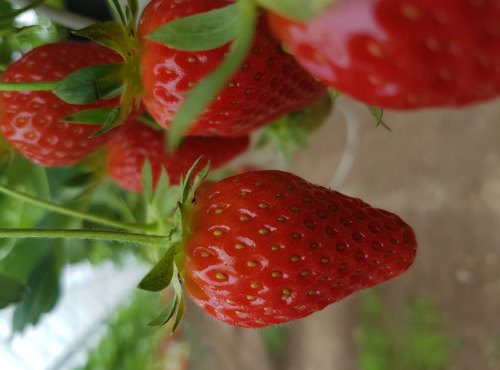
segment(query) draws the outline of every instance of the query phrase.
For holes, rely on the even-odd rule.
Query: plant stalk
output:
[[[124,222],[111,219],[85,212],[72,209],[62,206],[53,203],[9,188],[2,185],[0,185],[0,192],[12,197],[40,207],[49,211],[52,211],[64,215],[112,227],[133,231],[150,232],[156,230],[156,224],[141,224]]]
[[[128,243],[143,244],[153,246],[167,247],[169,245],[169,241],[167,237],[161,236],[121,232],[108,231],[90,230],[75,230],[53,229],[0,229],[0,238],[55,238],[96,240],[101,241]]]

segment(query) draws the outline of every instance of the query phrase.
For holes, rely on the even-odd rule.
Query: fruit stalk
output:
[[[44,81],[42,82],[0,82],[0,91],[54,91],[60,81]]]
[[[53,229],[21,229],[0,229],[0,238],[51,238],[82,239],[112,242],[129,243],[142,244],[152,246],[166,247],[170,245],[168,237],[133,233],[92,230],[75,230]]]
[[[143,224],[123,222],[92,214],[85,212],[72,209],[49,202],[9,188],[2,185],[0,185],[0,192],[12,197],[40,207],[60,214],[108,226],[131,231],[139,231],[146,232],[156,230],[156,225],[152,224]]]

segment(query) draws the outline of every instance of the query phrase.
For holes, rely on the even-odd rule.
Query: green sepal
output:
[[[175,296],[163,311],[153,320],[147,325],[151,327],[161,326],[165,325],[173,316],[178,306],[179,301],[177,296]]]
[[[384,127],[387,130],[391,132],[392,131],[388,125],[383,121],[383,109],[379,107],[369,106],[367,106],[367,107],[372,115],[377,119],[377,127],[380,126]]]
[[[100,22],[84,28],[71,32],[76,35],[87,38],[109,48],[118,52],[125,58],[128,48],[126,40],[127,40],[127,34],[125,26],[121,22],[108,21],[106,22]]]
[[[181,192],[181,203],[187,203],[187,201],[191,192],[191,180],[195,169],[203,157],[201,155],[193,164],[186,174],[184,178],[184,176],[181,176],[180,182]]]
[[[256,146],[258,148],[262,148],[270,142],[272,142],[277,151],[282,154],[286,161],[290,163],[292,159],[292,155],[296,148],[307,148],[307,134],[304,129],[297,125],[290,116],[285,116],[270,124],[265,127],[261,136]]]
[[[159,217],[163,218],[168,216],[172,214],[175,209],[180,198],[180,187],[176,185],[171,187],[168,175],[164,167],[162,167],[159,179],[158,179],[152,200],[152,204],[156,207]]]
[[[146,158],[142,167],[142,174],[141,181],[143,189],[143,194],[146,201],[149,205],[151,203],[153,195],[153,177],[151,165],[149,159],[150,158]]]
[[[12,304],[17,303],[22,301],[25,295],[29,290],[26,284],[21,280],[9,277],[4,275],[0,275],[0,310]]]
[[[175,331],[179,324],[185,312],[185,303],[183,291],[180,281],[178,276],[174,276],[176,277],[172,279],[172,283],[176,297],[178,300],[178,305],[175,317],[174,324],[173,324],[171,332],[173,333]],[[177,269],[175,269],[175,272],[177,272]]]
[[[113,127],[117,117],[120,113],[120,109],[117,107],[113,108],[101,108],[85,110],[79,111],[72,114],[61,119],[61,121],[72,123],[86,124],[93,125],[101,125],[103,126],[99,132],[92,136],[97,136],[107,131]]]
[[[210,100],[222,89],[225,84],[237,70],[243,62],[252,44],[257,16],[257,11],[254,3],[249,0],[241,0],[236,3],[238,11],[237,35],[231,45],[229,53],[223,63],[207,77],[199,82],[197,86],[188,93],[186,99],[175,115],[169,132],[168,143],[169,148],[173,149],[178,147],[182,139],[184,133],[209,104]]]
[[[191,188],[191,192],[192,192],[191,196],[194,196],[194,192],[205,178],[208,174],[210,169],[211,163],[209,160],[208,162],[204,168],[197,173],[193,182],[193,184]]]
[[[213,49],[224,45],[234,39],[237,35],[237,30],[238,14],[237,4],[233,4],[222,8],[216,9],[211,11],[182,18],[166,23],[153,31],[147,38],[172,48],[187,51],[197,51]]]
[[[154,266],[148,273],[141,281],[138,286],[140,289],[153,292],[158,292],[164,289],[169,285],[171,281],[173,276],[174,266],[174,248],[168,248],[164,255]]]
[[[288,163],[292,160],[292,154],[298,148],[307,148],[307,141],[308,137],[323,125],[332,110],[333,104],[330,94],[325,94],[324,96],[306,108],[293,112],[264,127],[262,135],[257,143],[257,148],[260,148],[272,142],[275,147],[283,156]]]
[[[67,103],[80,105],[92,103],[100,99],[105,99],[118,96],[123,89],[123,81],[121,77],[123,63],[116,63],[117,64],[96,65],[83,68],[69,75],[59,82],[54,90],[55,95]]]
[[[330,5],[334,4],[337,0],[256,0],[257,3],[263,7],[271,10],[285,17],[304,22],[320,14]]]

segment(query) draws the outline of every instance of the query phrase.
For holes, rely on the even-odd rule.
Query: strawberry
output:
[[[264,13],[259,19],[252,50],[241,67],[205,111],[187,131],[188,135],[242,136],[247,134],[256,128],[276,119],[285,114],[305,107],[323,96],[326,88],[311,77],[296,63],[292,56],[281,50],[279,41],[271,34]],[[206,51],[182,51],[173,49],[143,38],[159,26],[176,19],[224,7],[234,3],[228,0],[189,0],[185,1],[173,0],[152,0],[145,9],[141,17],[138,29],[139,36],[145,44],[145,50],[142,58],[144,94],[143,101],[150,113],[162,127],[169,128],[174,116],[184,101],[187,92],[220,65],[229,49],[229,44]]]
[[[200,156],[204,156],[196,168],[200,171],[210,160],[212,169],[220,167],[238,155],[246,151],[249,145],[249,136],[235,138],[207,137],[200,137],[194,136],[186,137],[180,147],[173,154],[167,151],[165,132],[164,130],[159,131],[138,121],[126,123],[123,130],[109,141],[107,150],[108,164],[108,172],[115,181],[126,189],[142,191],[142,172],[144,161],[149,158],[153,176],[153,185],[155,186],[160,177],[162,166],[167,171],[171,184],[175,185],[179,184],[181,175],[185,175],[193,164]]]
[[[357,291],[382,283],[403,273],[412,263],[416,254],[416,241],[412,229],[396,215],[384,210],[373,208],[361,200],[310,183],[292,174],[278,171],[257,171],[239,175],[220,181],[198,198],[188,217],[188,235],[185,244],[185,283],[188,294],[208,313],[225,322],[236,326],[253,328],[288,322],[307,316]]]
[[[461,106],[494,98],[500,95],[500,0],[471,1],[467,0],[413,1],[383,0],[348,0],[334,2],[322,12],[304,23],[288,19],[275,13],[270,14],[270,26],[304,68],[327,84],[367,104],[401,110],[429,107]]]
[[[77,111],[89,109],[118,106],[119,98],[100,100],[92,104],[78,105],[67,104],[50,91],[23,91],[21,92],[0,92],[0,129],[8,142],[23,155],[35,163],[47,166],[63,166],[77,163],[104,145],[111,136],[111,133],[89,138],[100,130],[100,125],[75,124],[61,121],[61,119]],[[115,51],[94,43],[59,42],[40,46],[30,51],[8,66],[2,77],[3,82],[13,82],[57,81],[82,68],[95,65],[118,63],[123,60]]]

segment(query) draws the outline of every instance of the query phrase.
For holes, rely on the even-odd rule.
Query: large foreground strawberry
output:
[[[368,104],[386,108],[405,109],[428,107],[461,106],[494,98],[500,95],[500,0],[471,1],[467,0],[422,0],[418,1],[388,0],[336,0],[323,12],[304,23],[290,20],[276,14],[270,14],[270,22],[273,30],[295,56],[301,65],[325,83]]]
[[[0,130],[11,145],[27,158],[36,163],[48,166],[63,166],[77,163],[102,146],[109,140],[111,133],[89,138],[102,128],[98,125],[77,124],[60,121],[65,117],[78,111],[97,108],[113,107],[118,105],[119,98],[101,99],[94,103],[82,105],[72,105],[61,100],[52,91],[22,91],[20,92],[0,92]],[[110,49],[94,43],[59,42],[40,46],[30,51],[8,66],[2,77],[3,82],[25,82],[58,81],[76,71],[89,66],[116,63],[121,63],[122,57]]]
[[[283,51],[278,40],[271,33],[264,14],[259,18],[258,26],[250,53],[245,60],[242,66],[199,118],[186,132],[190,135],[200,135],[241,136],[247,134],[256,128],[272,121],[287,113],[303,108],[323,96],[326,88],[315,80],[296,63],[292,56]],[[186,93],[221,64],[229,48],[229,43],[219,48],[203,51],[179,51],[143,38],[161,25],[180,18],[224,7],[234,3],[227,0],[189,0],[185,1],[173,0],[152,0],[141,15],[138,31],[145,44],[145,50],[142,58],[144,93],[143,102],[156,121],[164,128],[169,128],[173,118],[185,99]]]
[[[210,136],[204,137],[192,136],[186,137],[179,148],[173,153],[168,153],[164,129],[157,130],[138,121],[127,122],[125,128],[117,135],[110,140],[107,151],[108,163],[108,171],[111,177],[119,184],[125,188],[137,191],[142,191],[142,171],[145,160],[149,159],[153,177],[153,185],[155,186],[161,175],[162,167],[167,171],[171,185],[178,185],[181,177],[186,174],[196,160],[201,156],[203,156],[196,169],[201,169],[210,161],[212,169],[220,167],[247,150],[249,143],[249,137],[225,138]]]
[[[189,217],[188,235],[185,247],[186,291],[206,312],[227,323],[243,327],[259,327],[288,322],[311,314],[355,292],[389,280],[406,271],[416,256],[416,241],[412,229],[396,215],[370,206],[362,201],[310,183],[292,174],[278,171],[259,171],[238,175],[219,182],[198,197]]]

